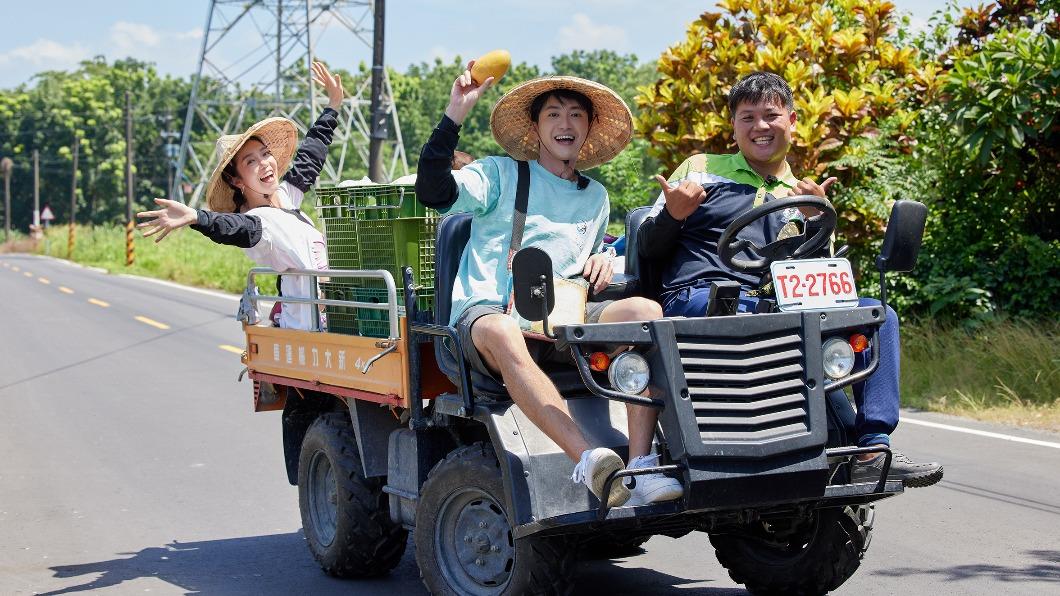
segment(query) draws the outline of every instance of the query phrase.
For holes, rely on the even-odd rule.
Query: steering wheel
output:
[[[812,195],[798,195],[770,201],[752,209],[734,220],[723,232],[718,242],[718,253],[723,263],[735,271],[748,272],[759,272],[768,269],[774,261],[792,258],[799,258],[818,250],[826,245],[835,229],[837,218],[836,211],[828,200]],[[754,222],[772,213],[795,207],[813,207],[823,212],[807,221],[819,229],[815,235],[807,239],[805,233],[772,242],[761,247],[750,241],[737,238],[737,234]],[[756,257],[752,259],[735,258],[737,254],[748,249]]]

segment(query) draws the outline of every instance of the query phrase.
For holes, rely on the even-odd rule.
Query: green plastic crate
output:
[[[324,218],[346,218],[359,220],[412,218],[433,216],[434,212],[416,200],[414,185],[379,184],[358,186],[321,188],[316,190],[317,204]]]
[[[386,310],[328,305],[326,309],[327,327],[329,332],[342,334],[384,338],[389,335],[389,314]],[[384,281],[371,279],[346,279],[319,283],[325,298],[331,299],[383,304],[388,300]],[[433,311],[434,297],[433,289],[424,289],[417,292],[417,306],[419,311],[429,313]],[[404,304],[403,292],[398,285],[399,303]],[[399,315],[405,314],[405,308],[399,307]]]
[[[417,202],[413,185],[371,185],[317,189],[318,208],[324,222],[330,269],[388,270],[397,284],[399,305],[404,305],[404,293],[402,289],[402,267],[412,266],[414,280],[418,287],[418,307],[421,312],[430,313],[433,308],[437,213]],[[330,306],[326,308],[330,331],[386,338],[389,329],[385,311]],[[337,280],[321,284],[326,297],[369,302],[383,302],[387,298],[383,280]]]
[[[318,204],[324,224],[330,267],[334,269],[382,269],[390,271],[399,285],[401,281],[401,268],[407,265],[412,267],[416,284],[425,287],[433,287],[437,214],[416,201],[413,185],[374,185],[341,188],[318,189]]]

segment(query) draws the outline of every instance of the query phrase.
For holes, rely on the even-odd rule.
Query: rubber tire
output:
[[[753,595],[816,595],[826,593],[837,588],[853,575],[858,568],[871,540],[874,511],[872,504],[862,506],[818,510],[818,524],[806,545],[799,553],[780,553],[759,541],[735,534],[710,534],[710,540],[715,549],[718,561],[725,567],[734,581],[745,585]]]
[[[386,574],[400,562],[407,544],[407,531],[391,520],[389,512],[389,496],[382,491],[386,478],[365,478],[354,435],[349,419],[344,413],[325,413],[318,417],[310,426],[302,443],[298,472],[299,505],[306,542],[313,557],[328,575],[345,578],[367,578]],[[335,539],[326,547],[316,534],[310,515],[309,472],[313,455],[320,452],[327,458],[337,482],[337,502]]]
[[[608,536],[588,538],[582,545],[581,557],[585,559],[596,560],[626,558],[641,554],[643,545],[653,537],[649,536],[620,537]]]
[[[480,442],[454,450],[433,468],[420,491],[414,535],[417,562],[423,582],[432,595],[465,596],[458,586],[450,586],[440,568],[439,555],[436,551],[434,542],[435,528],[441,517],[442,507],[450,496],[458,490],[473,487],[486,494],[503,508],[507,502],[501,469],[492,447]],[[544,538],[532,536],[515,541],[515,559],[514,570],[507,584],[497,589],[496,594],[513,595],[569,595],[573,588],[577,554],[574,541],[564,538]],[[510,527],[511,512],[505,511]]]

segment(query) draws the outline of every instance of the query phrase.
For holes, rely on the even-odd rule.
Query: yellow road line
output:
[[[24,276],[29,277],[33,277],[33,275],[31,272],[27,271],[25,271],[24,274]]]
[[[45,284],[47,285],[51,283],[50,280],[47,279],[42,277],[39,277],[38,280],[40,283]]]
[[[3,262],[2,264],[4,268],[9,268],[10,266],[7,262]]]
[[[59,286],[58,289],[62,292],[68,294],[72,294],[75,292],[72,290],[64,286]]]
[[[136,320],[159,329],[165,330],[170,328],[170,326],[165,324],[143,316],[136,316],[135,318]]]
[[[221,349],[232,353],[241,355],[244,351],[243,349],[235,346],[223,344],[218,346]]]
[[[102,307],[109,307],[110,305],[109,303],[93,298],[89,298],[88,301],[89,303]]]
[[[19,270],[21,269],[17,266],[12,266],[11,269],[15,272],[21,271]]]

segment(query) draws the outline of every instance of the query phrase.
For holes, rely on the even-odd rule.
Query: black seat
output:
[[[472,218],[470,214],[461,213],[446,216],[438,223],[436,240],[435,287],[435,323],[448,326],[452,307],[452,289],[464,250],[470,238]],[[576,369],[571,365],[548,363],[542,366],[562,394],[568,396],[589,393]],[[440,370],[459,386],[459,364],[452,350],[440,338],[435,340],[435,354]],[[470,374],[476,395],[497,399],[508,399],[506,388],[492,378],[471,369]]]
[[[648,216],[652,208],[651,206],[643,206],[630,211],[626,217],[626,248],[625,271],[626,275],[638,279],[638,294],[649,299],[658,300],[661,289],[661,269],[660,264],[650,259],[644,258],[638,254],[639,246],[638,236],[640,227]]]

